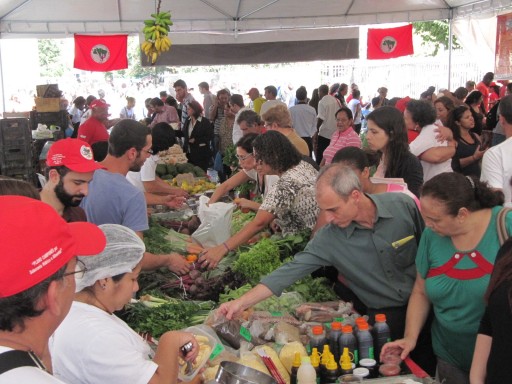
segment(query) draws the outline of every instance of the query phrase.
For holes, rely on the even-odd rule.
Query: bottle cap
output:
[[[351,325],[346,325],[342,327],[342,333],[353,333],[353,330]]]
[[[327,364],[326,363],[326,368],[329,370],[337,370],[338,368],[338,366],[334,358],[334,356],[332,356],[329,360]]]
[[[341,330],[342,328],[342,324],[339,322],[332,322],[331,325],[331,329],[334,330]]]
[[[375,317],[375,321],[378,322],[386,322],[386,315],[384,314],[376,314]]]
[[[368,369],[366,368],[357,368],[353,370],[353,374],[356,376],[362,377],[363,378],[368,377],[370,373]]]
[[[318,352],[318,348],[314,347],[313,346],[311,353],[311,358],[315,357],[318,358],[319,358],[321,354]]]
[[[312,327],[312,331],[313,335],[321,335],[323,332],[323,326],[319,325],[317,325]]]
[[[310,357],[307,356],[303,356],[301,359],[301,363],[303,364],[305,363],[309,363],[311,362]]]
[[[367,321],[363,318],[365,317],[360,317],[355,320],[357,326],[359,326],[359,324],[366,323]]]
[[[369,328],[369,327],[368,323],[364,322],[363,324],[362,322],[358,324],[358,327],[360,331],[368,330]]]
[[[316,368],[319,367],[320,363],[320,359],[318,355],[311,355],[310,360],[311,361],[311,365]]]
[[[301,364],[301,357],[300,352],[295,352],[294,359],[292,365],[294,367],[299,367]]]
[[[372,359],[367,358],[359,360],[359,365],[363,367],[375,367],[377,363],[376,360]]]
[[[326,344],[324,347],[323,351],[321,355],[321,362],[323,365],[327,364],[327,363],[329,359],[332,354],[330,351],[329,347],[330,346]]]

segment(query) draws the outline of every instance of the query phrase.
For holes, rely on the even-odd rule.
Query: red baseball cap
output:
[[[74,257],[78,255],[83,256],[95,255],[99,253],[105,248],[106,240],[104,233],[94,224],[83,222],[66,223],[64,219],[49,205],[40,201],[21,196],[0,196],[0,231],[2,238],[0,245],[0,298],[8,297],[24,291],[36,285],[54,274]]]
[[[404,113],[405,110],[407,106],[408,102],[412,100],[409,96],[405,96],[407,97],[402,98],[396,102],[395,107],[396,108],[401,112]]]
[[[93,101],[89,104],[90,109],[91,108],[106,108],[110,107],[110,104],[108,104],[102,100],[101,99],[97,99]]]
[[[100,164],[94,161],[92,148],[87,142],[77,139],[67,138],[55,142],[48,151],[46,163],[48,167],[60,166],[64,166],[73,171],[81,173],[90,172],[103,168]]]

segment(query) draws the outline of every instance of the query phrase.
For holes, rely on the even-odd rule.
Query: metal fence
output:
[[[388,88],[388,98],[409,96],[416,99],[430,86],[435,86],[436,92],[441,88],[448,88],[448,56],[441,57],[408,57],[386,60],[366,60],[360,59],[323,63],[321,71],[322,83],[332,84],[336,82],[349,84],[354,83],[358,84],[361,94],[365,100],[376,95],[378,87],[384,86]],[[482,69],[464,53],[453,53],[452,58],[451,75],[451,83],[450,90],[453,91],[460,86],[464,86],[467,80],[479,82],[485,73],[494,69]]]

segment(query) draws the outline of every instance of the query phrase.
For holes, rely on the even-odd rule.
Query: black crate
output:
[[[6,145],[0,148],[0,166],[4,166],[12,162],[20,164],[26,164],[24,163],[32,164],[32,147],[30,143],[23,145],[16,145],[14,146]]]
[[[14,118],[10,119],[0,119],[0,146],[4,146],[9,145],[9,146],[24,145],[31,142],[32,138],[31,135],[31,131],[29,127],[29,120],[24,118]]]
[[[34,168],[31,166],[28,167],[18,166],[17,167],[13,165],[14,166],[1,167],[1,175],[5,176],[24,180],[29,182],[35,184],[36,180],[36,176]]]
[[[67,111],[51,112],[44,112],[30,111],[30,125],[32,130],[37,129],[38,124],[43,124],[48,126],[48,129],[51,125],[55,125],[61,127],[61,131],[65,131],[69,124],[69,116]]]

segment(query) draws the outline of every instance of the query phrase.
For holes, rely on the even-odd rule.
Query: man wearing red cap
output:
[[[78,129],[78,138],[86,142],[90,145],[92,145],[97,142],[104,141],[108,141],[109,135],[107,129],[110,114],[108,112],[108,107],[111,106],[100,99],[96,99],[90,105],[91,113],[91,117],[84,122]]]
[[[79,207],[83,197],[87,196],[89,182],[92,180],[94,171],[102,168],[100,164],[96,163],[93,158],[93,153],[89,144],[81,140],[68,138],[69,139],[59,140],[52,145],[48,153],[46,163],[48,167],[47,178],[48,180],[41,192],[41,200],[54,207],[57,212],[64,218],[66,222],[87,221],[85,211]]]
[[[75,287],[75,274],[85,274],[85,269],[77,264],[76,256],[96,255],[105,248],[106,240],[102,231],[91,223],[66,223],[47,203],[21,196],[0,196],[0,231],[2,238],[0,245],[0,383],[62,383],[49,374],[45,367],[51,368],[51,360],[48,350],[48,340],[68,313],[74,297]]]

